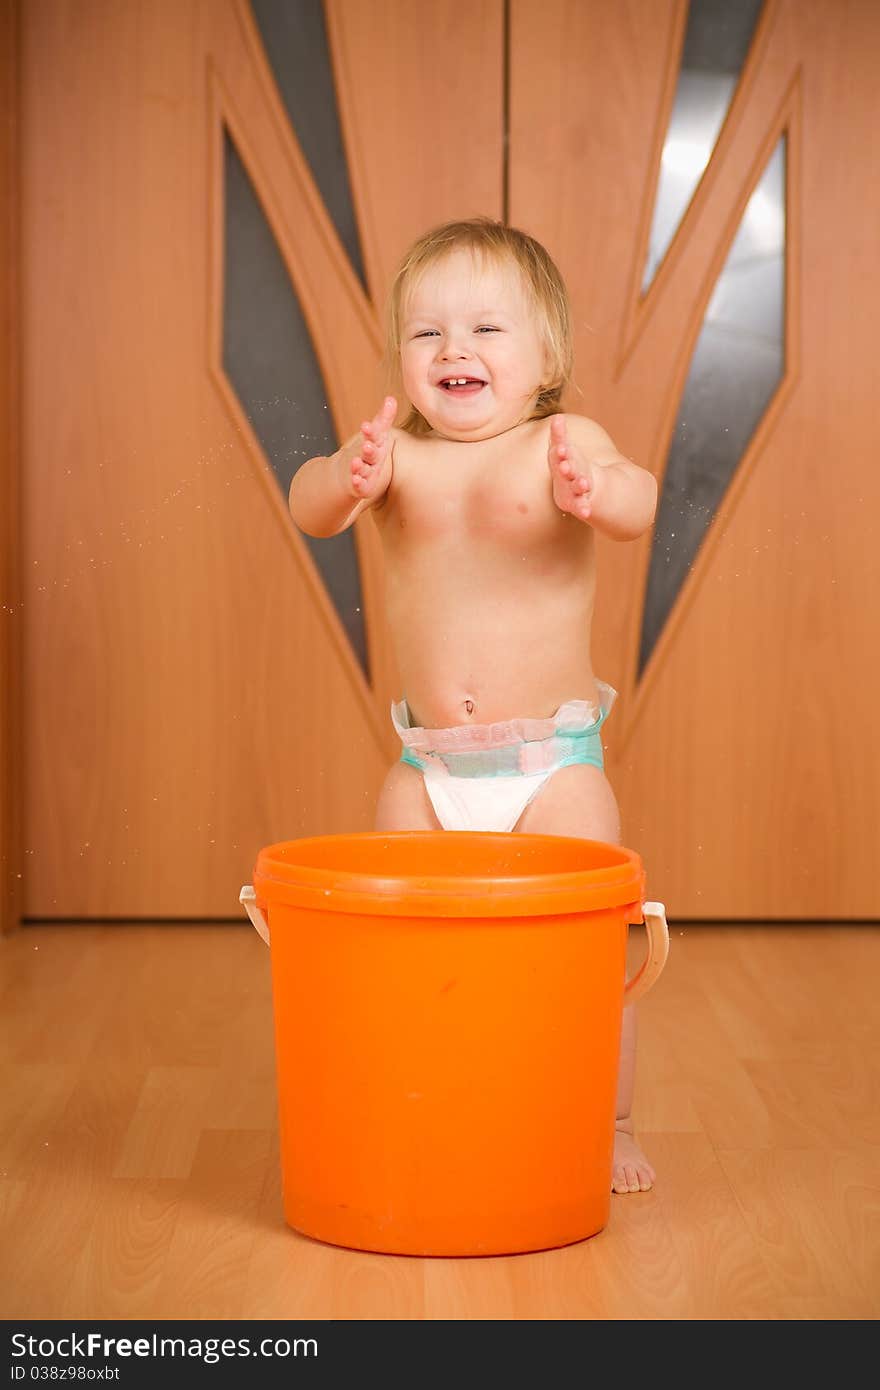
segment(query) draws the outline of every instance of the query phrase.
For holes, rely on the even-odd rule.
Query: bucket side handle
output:
[[[257,904],[255,888],[250,884],[245,884],[241,890],[239,900],[244,907],[255,929],[266,945],[270,945],[268,922],[262,910]]]
[[[629,1006],[644,996],[656,981],[665,966],[669,948],[668,929],[664,904],[656,901],[642,903],[642,911],[647,932],[647,954],[639,970],[626,984],[624,989],[623,1006]]]

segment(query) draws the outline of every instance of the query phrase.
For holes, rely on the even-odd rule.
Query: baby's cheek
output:
[[[401,376],[405,389],[409,390],[410,387],[416,387],[424,382],[427,372],[427,366],[422,362],[420,353],[404,353],[401,362]]]

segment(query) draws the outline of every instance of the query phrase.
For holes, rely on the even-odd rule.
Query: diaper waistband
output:
[[[583,700],[567,701],[548,719],[523,718],[480,725],[462,725],[441,729],[411,726],[411,714],[405,699],[391,705],[391,715],[394,726],[404,746],[404,759],[425,770],[430,768],[456,776],[526,775],[556,768],[569,761],[580,761],[586,739],[594,739],[613,705],[617,692],[604,682],[598,681],[599,705]]]

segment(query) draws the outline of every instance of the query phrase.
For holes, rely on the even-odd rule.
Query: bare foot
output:
[[[653,1185],[656,1174],[628,1128],[623,1127],[627,1122],[619,1122],[616,1128],[613,1156],[612,1191],[616,1193],[629,1193],[649,1190]]]

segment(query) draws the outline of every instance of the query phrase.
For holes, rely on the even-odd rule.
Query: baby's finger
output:
[[[564,445],[567,441],[567,431],[566,418],[564,414],[558,414],[550,417],[550,429],[551,441],[557,445]]]
[[[384,401],[382,407],[372,421],[372,428],[378,438],[383,438],[388,428],[393,421],[397,408],[396,399],[392,396],[387,396]]]
[[[365,429],[362,428],[363,440],[361,453],[363,457],[371,466],[375,464],[385,445],[385,436],[376,430],[374,422]]]

